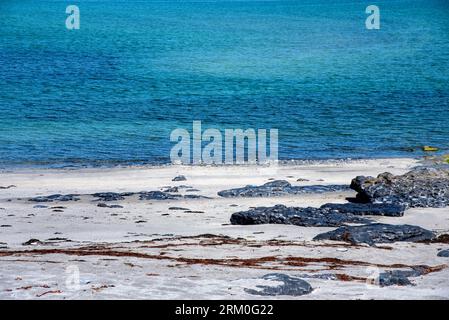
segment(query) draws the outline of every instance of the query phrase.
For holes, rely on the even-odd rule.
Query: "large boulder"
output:
[[[435,237],[435,233],[417,226],[409,225],[393,225],[376,223],[372,224],[359,226],[342,226],[335,230],[317,235],[313,240],[331,240],[348,242],[354,244],[359,244],[364,243],[370,245],[374,245],[377,243],[391,243],[400,241],[411,242],[432,241]]]
[[[403,175],[396,176],[390,173],[386,173],[380,174],[377,178],[371,177],[359,176],[352,180],[350,187],[354,190],[358,192],[357,199],[359,202],[372,203],[380,203],[404,205],[408,207],[431,207],[438,208],[447,206],[449,203],[449,169],[423,168],[417,168]]]

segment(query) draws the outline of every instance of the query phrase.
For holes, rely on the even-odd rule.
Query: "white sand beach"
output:
[[[0,172],[0,225],[0,299],[32,298],[50,299],[256,299],[269,297],[249,294],[245,289],[267,284],[260,276],[271,273],[280,273],[301,277],[312,285],[314,291],[301,297],[275,296],[270,298],[280,299],[449,299],[449,258],[437,257],[438,249],[448,249],[449,245],[400,242],[370,247],[338,242],[311,240],[318,234],[336,228],[304,227],[289,225],[261,225],[239,226],[230,224],[230,214],[253,207],[281,204],[302,207],[316,207],[329,202],[342,203],[356,194],[352,191],[259,198],[223,198],[216,195],[219,190],[266,183],[272,179],[289,181],[293,185],[349,184],[351,179],[359,175],[377,175],[386,171],[401,175],[418,163],[412,159],[378,159],[371,160],[335,161],[267,167],[247,166],[182,166],[70,169],[22,169]],[[440,234],[449,232],[449,208],[437,209],[408,209],[403,217],[371,217],[377,221],[390,224],[408,224],[420,226]],[[126,192],[155,191],[183,185],[178,194],[200,195],[209,198],[157,200],[140,200],[135,195],[119,201],[109,201],[107,205],[119,205],[123,208],[100,207],[90,194],[98,192]],[[414,285],[381,287],[369,283],[381,271],[403,269],[420,265],[431,267],[426,275],[410,278]],[[78,201],[31,202],[28,198],[53,194],[80,194]],[[171,181],[177,175],[184,175],[187,181]],[[315,277],[320,274],[335,277],[331,279]],[[79,286],[74,280],[79,270]]]

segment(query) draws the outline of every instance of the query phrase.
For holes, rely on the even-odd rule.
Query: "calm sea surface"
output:
[[[419,145],[434,145],[449,153],[449,2],[433,0],[374,1],[381,9],[381,30],[365,29],[366,8],[372,2],[363,0],[249,1],[75,1],[81,12],[81,29],[69,31],[65,27],[66,7],[71,1],[0,1],[0,167],[29,166],[102,165],[169,162],[170,132],[178,127],[192,130],[192,120],[201,120],[204,128],[279,128],[279,155],[281,159],[309,159],[420,156]]]

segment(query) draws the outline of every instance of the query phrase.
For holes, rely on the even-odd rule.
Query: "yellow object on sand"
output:
[[[423,151],[428,152],[435,152],[439,150],[439,148],[430,146],[424,146],[423,149]]]

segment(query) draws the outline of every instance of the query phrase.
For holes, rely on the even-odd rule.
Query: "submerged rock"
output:
[[[353,244],[358,244],[365,243],[369,245],[373,245],[377,243],[391,243],[400,241],[409,242],[429,241],[435,239],[435,233],[417,226],[407,225],[392,225],[377,223],[373,224],[358,226],[343,226],[335,230],[317,235],[313,240],[329,240],[349,242]]]
[[[310,207],[306,208],[294,207],[287,207],[283,205],[277,205],[273,207],[260,207],[245,211],[239,212],[232,214],[230,221],[235,225],[273,224],[289,224],[301,226],[318,226],[322,227],[331,226],[341,226],[347,223],[369,223],[371,220],[346,213],[339,212],[328,208],[314,208]]]
[[[395,176],[390,173],[385,173],[381,174],[376,178],[371,177],[359,176],[352,180],[351,188],[358,192],[357,199],[360,202],[393,204],[404,205],[408,207],[434,207],[438,208],[447,206],[449,203],[449,169],[423,168],[417,168],[403,175]]]
[[[264,184],[260,186],[253,186],[249,185],[245,187],[238,188],[220,191],[218,193],[219,196],[224,197],[263,197],[280,196],[292,194],[318,193],[342,191],[348,191],[349,187],[346,185],[322,185],[300,186],[292,186],[288,181],[282,180],[276,180]]]
[[[245,288],[245,292],[253,295],[268,296],[288,295],[289,296],[299,296],[311,293],[313,289],[309,283],[303,280],[296,277],[289,276],[285,274],[275,273],[267,274],[262,277],[262,279],[277,282],[282,282],[282,284],[277,286],[256,286],[261,290],[249,289]]]
[[[447,250],[442,250],[438,252],[437,256],[440,257],[449,257],[449,249],[445,249]]]

